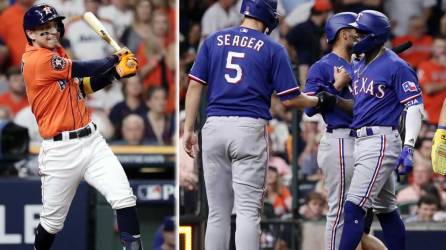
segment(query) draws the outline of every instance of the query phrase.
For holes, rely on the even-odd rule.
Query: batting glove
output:
[[[333,110],[336,105],[337,101],[337,96],[332,94],[325,91],[323,91],[318,93],[317,92],[318,101],[317,105],[315,108],[322,112],[325,112]]]
[[[398,172],[400,174],[407,174],[412,170],[413,166],[413,147],[408,145],[404,145],[404,146],[396,163],[396,168],[399,169]],[[402,165],[403,166],[402,169],[400,169],[398,168]]]
[[[128,78],[133,76],[136,75],[138,68],[138,62],[135,57],[134,57],[130,55],[125,55],[127,56],[123,56],[123,57],[120,61],[115,67],[116,71],[116,73],[115,77],[118,79],[124,78]]]
[[[431,152],[433,172],[443,175],[446,175],[446,129],[442,128],[439,127],[436,131],[433,140],[432,150]]]
[[[134,56],[134,55],[131,50],[126,47],[121,48],[119,51],[118,51],[113,54],[116,55],[118,57],[118,61],[122,60],[123,57],[129,55]]]

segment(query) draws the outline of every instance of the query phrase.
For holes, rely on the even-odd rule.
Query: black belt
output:
[[[87,126],[83,128],[75,131],[70,131],[69,134],[69,139],[74,139],[83,137],[88,136],[93,132],[90,126]],[[63,137],[62,133],[60,133],[53,137],[54,142],[55,141],[60,141],[64,138]],[[95,130],[97,129],[97,125],[93,123]]]

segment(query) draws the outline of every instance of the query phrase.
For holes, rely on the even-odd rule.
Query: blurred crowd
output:
[[[81,15],[87,11],[94,13],[101,21],[114,39],[134,52],[139,62],[139,73],[131,78],[123,79],[88,97],[87,104],[92,114],[92,120],[98,125],[98,129],[110,143],[125,145],[174,145],[175,129],[176,86],[175,82],[176,66],[176,0],[168,0],[36,0],[0,0],[0,120],[5,121],[12,121],[27,128],[32,142],[38,145],[41,141],[36,122],[27,100],[24,81],[20,71],[21,57],[26,45],[26,41],[23,29],[23,14],[34,4],[45,3],[54,6],[59,14],[65,17],[65,35],[61,43],[66,49],[73,60],[88,60],[102,58],[110,55],[114,52],[111,46],[101,40],[87,24],[82,20]]]
[[[407,223],[445,221],[446,185],[444,177],[436,175],[432,172],[431,157],[432,138],[435,131],[443,101],[446,97],[446,2],[438,0],[279,0],[280,26],[270,35],[286,47],[296,72],[296,77],[303,90],[308,68],[330,50],[324,32],[325,21],[333,14],[343,11],[359,12],[366,9],[379,10],[390,17],[392,25],[392,37],[386,46],[393,47],[411,40],[413,46],[399,55],[404,59],[417,71],[422,90],[427,117],[424,122],[416,146],[414,167],[412,173],[402,177],[399,183],[397,196],[401,211]],[[293,173],[290,164],[292,153],[292,114],[282,106],[278,98],[273,96],[271,107],[273,118],[269,123],[270,153],[265,202],[265,207],[266,218],[285,218],[293,212],[298,212],[305,220],[324,220],[327,209],[327,194],[323,187],[324,177],[317,163],[317,152],[320,139],[325,130],[325,125],[320,116],[309,117],[301,115],[299,128],[298,171]],[[179,67],[180,81],[180,110],[184,109],[185,92],[188,86],[188,73],[197,53],[201,41],[213,32],[226,27],[239,25],[243,17],[239,12],[242,0],[190,0],[180,2],[180,63]],[[197,164],[184,153],[180,151],[180,184],[187,193],[198,189]],[[299,211],[292,211],[292,196],[291,179],[294,174],[299,180]],[[185,118],[180,115],[180,120]]]

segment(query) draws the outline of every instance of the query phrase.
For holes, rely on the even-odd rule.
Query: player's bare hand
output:
[[[119,51],[118,51],[113,54],[117,56],[118,56],[119,60],[120,62],[122,58],[127,55],[131,55],[134,56],[133,52],[129,49],[126,47],[121,48]]]
[[[347,71],[342,67],[338,67],[334,66],[333,71],[334,71],[333,73],[335,81],[334,86],[338,91],[345,87],[346,86],[351,83],[351,78]]]
[[[134,56],[130,55],[126,55],[122,57],[117,66],[115,67],[116,71],[118,80],[119,79],[124,78],[128,78],[133,76],[137,74],[138,68],[138,62]]]
[[[183,147],[185,151],[190,157],[195,158],[196,154],[195,145],[197,144],[198,140],[196,135],[194,132],[190,132],[184,131],[183,138]]]

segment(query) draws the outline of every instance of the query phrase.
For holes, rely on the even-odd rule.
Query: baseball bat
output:
[[[105,41],[112,46],[115,50],[115,51],[119,51],[121,48],[116,42],[109,34],[103,25],[92,12],[86,12],[83,16],[84,21],[99,35],[99,37]]]
[[[392,47],[392,51],[393,51],[397,54],[399,54],[405,51],[411,47],[412,46],[412,42],[408,41],[404,43],[393,48]]]

